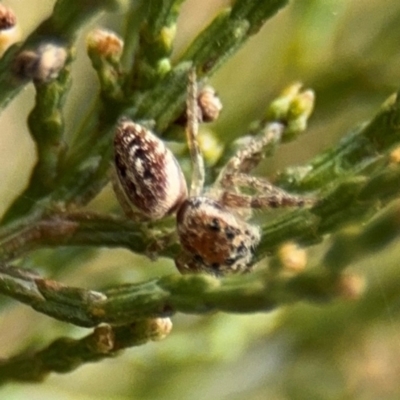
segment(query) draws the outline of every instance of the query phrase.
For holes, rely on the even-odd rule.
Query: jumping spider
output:
[[[259,163],[264,147],[282,134],[284,127],[280,122],[267,125],[264,136],[254,139],[232,157],[220,173],[214,185],[208,190],[204,191],[204,163],[197,139],[198,129],[202,108],[207,110],[206,106],[200,104],[195,71],[191,70],[189,77],[186,118],[186,135],[192,163],[192,179],[189,194],[182,171],[174,155],[157,136],[143,126],[126,119],[121,120],[117,127],[114,139],[116,178],[115,189],[120,202],[130,218],[136,215],[129,210],[133,207],[150,220],[156,220],[176,212],[177,232],[183,252],[174,260],[180,273],[197,272],[205,272],[215,275],[250,271],[254,251],[260,240],[260,232],[259,228],[246,222],[246,209],[290,206],[301,206],[313,200],[290,194],[274,186],[265,179],[248,176],[249,171]],[[244,187],[250,188],[259,194],[253,196],[241,193],[239,189]]]

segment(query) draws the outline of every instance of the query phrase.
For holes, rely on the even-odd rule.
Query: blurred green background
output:
[[[0,399],[60,400],[125,399],[250,399],[400,399],[400,290],[399,245],[395,243],[383,252],[354,265],[352,270],[365,276],[368,284],[365,294],[355,302],[338,301],[322,305],[299,304],[270,313],[244,316],[218,314],[207,317],[174,316],[174,331],[165,341],[131,349],[116,358],[83,367],[67,375],[51,375],[44,383],[31,385],[10,384],[0,389]],[[244,46],[211,80],[225,105],[222,117],[211,128],[223,143],[243,134],[250,122],[262,115],[268,102],[287,84],[299,80],[316,91],[316,108],[307,133],[294,143],[283,146],[272,159],[267,160],[257,172],[269,175],[286,166],[303,162],[335,143],[350,129],[373,116],[382,102],[400,86],[400,2],[396,0],[292,0],[288,6]],[[61,249],[36,252],[25,264],[65,283],[97,289],[113,283],[141,281],[151,277],[177,272],[169,259],[154,263],[123,250],[85,250]],[[29,84],[1,116],[0,166],[3,172],[0,184],[0,213],[4,210],[25,186],[35,159],[35,149],[24,122],[34,100],[34,88]],[[0,356],[7,357],[30,346],[39,350],[61,335],[80,337],[89,332],[50,319],[14,302],[1,301]],[[98,86],[83,46],[85,33],[95,26],[105,26],[118,31],[123,27],[121,14],[104,17],[82,32],[74,72],[74,84],[66,112],[68,133],[72,133],[95,97]],[[186,0],[180,17],[174,57],[179,56],[191,40],[229,1],[215,0]],[[16,11],[23,37],[51,12],[54,0],[3,1]],[[111,190],[107,187],[90,207],[104,211],[116,202]],[[324,245],[309,250],[310,260],[318,260]]]

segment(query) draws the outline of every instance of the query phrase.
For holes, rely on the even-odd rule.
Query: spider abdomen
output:
[[[181,169],[173,154],[157,136],[143,126],[125,119],[118,124],[114,138],[114,149],[115,163],[118,182],[122,188],[123,192],[129,203],[149,219],[156,220],[175,211],[187,196],[187,186]]]
[[[231,212],[218,202],[206,197],[191,197],[186,200],[179,209],[177,216],[177,223],[178,233],[182,247],[191,257],[191,265],[195,264],[196,269],[217,274],[242,272],[248,269],[253,256],[254,250],[260,239],[259,230]]]

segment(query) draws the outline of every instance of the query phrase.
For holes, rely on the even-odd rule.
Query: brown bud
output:
[[[103,354],[107,354],[111,352],[114,348],[115,344],[115,338],[114,333],[110,325],[102,325],[97,327],[96,327],[91,337],[94,341],[89,342],[93,350],[97,353]]]
[[[157,341],[162,340],[167,337],[172,330],[173,326],[172,322],[170,318],[166,317],[167,318],[157,318],[150,320],[149,319],[148,332],[149,336],[148,337],[153,341]]]
[[[223,107],[221,101],[214,90],[211,86],[207,86],[200,90],[198,97],[198,104],[201,112],[200,113],[202,122],[211,122],[217,120],[221,111]]]
[[[13,28],[16,24],[16,17],[14,13],[11,9],[7,7],[2,4],[0,4],[0,30],[5,30]]]
[[[214,89],[210,86],[206,86],[200,90],[197,97],[198,112],[197,113],[199,122],[212,122],[218,119],[220,113],[223,107],[222,103],[220,99],[217,95]],[[175,122],[180,125],[185,125],[187,122],[187,115],[185,110],[178,118]]]
[[[48,82],[57,78],[60,71],[64,66],[67,58],[67,52],[65,48],[54,44],[47,43],[41,45],[35,50],[25,50],[18,54],[14,60],[13,69],[15,75],[21,79],[31,79],[40,83]]]
[[[123,47],[123,42],[120,37],[113,32],[105,29],[97,29],[90,32],[87,38],[87,47],[88,51],[94,51],[100,56],[108,58],[119,59],[122,53]]]

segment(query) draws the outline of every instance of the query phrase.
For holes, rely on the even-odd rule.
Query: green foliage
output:
[[[209,8],[180,0],[146,1],[84,1],[56,0],[52,14],[21,42],[10,47],[0,60],[0,108],[6,116],[10,101],[33,82],[37,97],[26,123],[38,154],[25,189],[6,207],[0,229],[0,292],[4,295],[2,311],[11,313],[15,300],[37,310],[24,319],[16,313],[11,324],[29,331],[12,340],[19,328],[5,328],[3,352],[10,351],[0,364],[0,381],[42,381],[50,372],[70,373],[83,364],[119,355],[121,349],[161,339],[169,333],[171,315],[176,326],[166,342],[133,350],[113,362],[116,373],[103,385],[90,389],[86,398],[261,398],[376,398],[381,395],[396,399],[400,391],[395,374],[384,369],[400,367],[389,355],[400,350],[393,331],[398,327],[399,278],[396,246],[400,223],[400,167],[398,149],[400,142],[400,93],[397,86],[399,61],[396,34],[399,30],[400,7],[392,0],[390,13],[376,2],[347,4],[341,1],[235,0],[228,7],[224,1],[183,50],[179,52],[180,28],[190,16],[190,7]],[[254,273],[218,279],[203,275],[180,276],[170,265],[179,250],[172,218],[146,225],[124,219],[109,188],[113,127],[122,114],[139,121],[154,121],[156,133],[180,142],[173,147],[183,168],[189,164],[189,155],[183,143],[183,135],[175,123],[184,111],[187,75],[193,64],[201,81],[211,78],[220,90],[226,112],[210,129],[213,139],[224,146],[223,154],[206,168],[209,177],[214,177],[241,143],[266,132],[269,120],[289,115],[287,134],[275,139],[265,151],[266,158],[275,153],[274,177],[276,184],[294,193],[311,193],[319,200],[311,207],[257,214],[253,221],[261,226],[262,238],[255,257],[260,264]],[[91,67],[85,74],[96,72],[99,86],[89,111],[85,108],[85,84],[74,77],[74,69],[81,61],[81,32],[102,16],[104,24],[120,29],[124,20],[123,40],[108,35],[105,47],[98,42],[111,32],[97,31],[89,35],[86,45]],[[53,79],[40,79],[32,67],[16,70],[16,61],[23,52],[36,51],[44,42],[66,49],[66,61]],[[271,98],[292,80],[300,78],[315,90],[318,99],[308,135],[299,133],[304,130],[311,108],[307,97],[265,99],[266,90]],[[86,366],[63,378],[51,376],[42,394],[53,385],[77,379]],[[366,372],[380,345],[385,348],[371,380]],[[97,376],[110,375],[111,364],[103,361],[94,371]],[[153,253],[163,243],[160,262],[151,262],[142,257]],[[74,123],[68,120],[72,110],[85,109]],[[89,334],[75,333],[73,326],[93,328]],[[23,393],[24,388],[10,388],[6,398]],[[285,247],[288,242],[303,246],[294,252]],[[363,385],[372,387],[376,396],[364,393]],[[127,380],[118,374],[124,369],[129,370]],[[382,375],[388,383],[378,384]],[[259,172],[267,174],[264,164]]]

